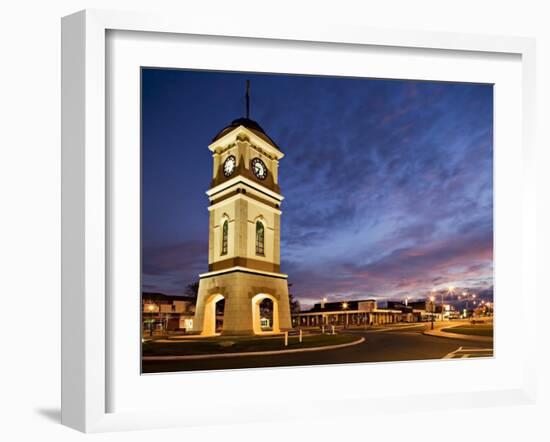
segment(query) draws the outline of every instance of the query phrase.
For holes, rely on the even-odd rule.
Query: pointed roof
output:
[[[227,126],[223,129],[213,138],[212,143],[221,138],[233,130],[240,126],[245,127],[251,131],[256,135],[279,150],[280,150],[276,143],[268,136],[259,124],[255,121],[248,118],[239,118],[234,120]]]

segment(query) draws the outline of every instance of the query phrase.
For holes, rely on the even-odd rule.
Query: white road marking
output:
[[[402,326],[392,327],[388,327],[380,329],[370,330],[367,331],[373,333],[376,332],[391,331],[398,330],[407,329],[424,326],[424,324],[416,324],[414,325]]]
[[[494,349],[490,348],[468,348],[463,351],[472,352],[484,352],[491,351]]]
[[[459,347],[459,348],[450,353],[449,353],[441,358],[444,359],[449,359],[453,358],[456,353],[462,350],[463,347]]]
[[[483,356],[492,357],[493,355],[493,348],[464,348],[462,346],[446,355],[441,359],[457,359],[477,357]],[[488,353],[485,355],[482,353]]]

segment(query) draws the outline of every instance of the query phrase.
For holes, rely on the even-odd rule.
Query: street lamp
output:
[[[434,296],[430,296],[430,298],[429,298],[431,302],[430,306],[431,312],[431,330],[435,329],[434,328],[434,322],[435,304],[435,298]],[[433,289],[432,291],[434,291]]]
[[[433,305],[432,306],[432,316],[435,315],[435,304],[436,294],[437,292],[435,288],[432,288],[431,290],[431,294],[430,298],[429,298]],[[433,318],[432,317],[432,322],[433,322]],[[432,324],[432,329],[433,327],[433,323]]]
[[[442,320],[443,318],[443,311],[444,307],[443,292],[441,292],[441,302],[442,316]],[[449,286],[448,289],[448,293],[452,298],[452,294],[454,293],[454,286]]]
[[[475,312],[475,307],[476,303],[475,298],[476,300],[476,294],[472,294],[473,306],[473,312]],[[474,314],[471,315],[474,316]]]
[[[348,316],[347,312],[348,304],[347,302],[343,302],[342,307],[345,312],[345,328],[349,327],[348,326]]]
[[[150,319],[149,328],[150,336],[154,335],[153,334],[153,317],[154,305],[151,303],[149,303],[147,308],[150,314]]]
[[[472,301],[473,301],[474,306],[476,304],[475,300],[476,296],[475,294],[470,295],[468,292],[463,292],[464,297],[466,304],[466,316],[468,315],[469,309],[469,302]]]

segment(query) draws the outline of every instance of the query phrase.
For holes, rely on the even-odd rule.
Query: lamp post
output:
[[[147,307],[150,314],[149,333],[150,336],[154,335],[153,334],[153,316],[154,306],[151,302]]]
[[[436,289],[434,288],[432,288],[431,291],[430,301],[432,301],[432,316],[435,315],[436,308],[435,307],[436,293]]]
[[[346,302],[345,301],[342,305],[342,307],[345,313],[345,328],[349,327],[348,326],[348,312],[347,314],[348,303]]]
[[[430,296],[430,298],[429,298],[431,302],[430,306],[431,312],[431,330],[435,329],[434,328],[434,322],[435,304],[435,298],[434,296]]]
[[[444,305],[443,296],[443,291],[441,294],[441,302],[442,320],[443,318]],[[449,286],[448,288],[448,292],[451,297],[454,292],[454,286]]]
[[[466,305],[466,315],[468,315],[469,309],[469,301],[472,300],[475,302],[476,295],[474,294],[471,295],[466,291],[461,294],[465,297],[464,298]]]

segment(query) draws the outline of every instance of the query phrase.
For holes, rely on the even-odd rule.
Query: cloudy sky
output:
[[[142,81],[143,199],[142,203],[143,290],[179,294],[207,268],[208,232],[207,189],[211,180],[212,158],[207,146],[218,131],[243,114],[245,79],[251,79],[251,118],[257,121],[286,155],[280,162],[280,183],[283,195],[281,266],[292,284],[291,292],[306,306],[326,296],[331,300],[345,299],[423,297],[432,289],[443,289],[449,285],[476,292],[493,290],[493,87],[489,85],[431,82],[143,69]]]

